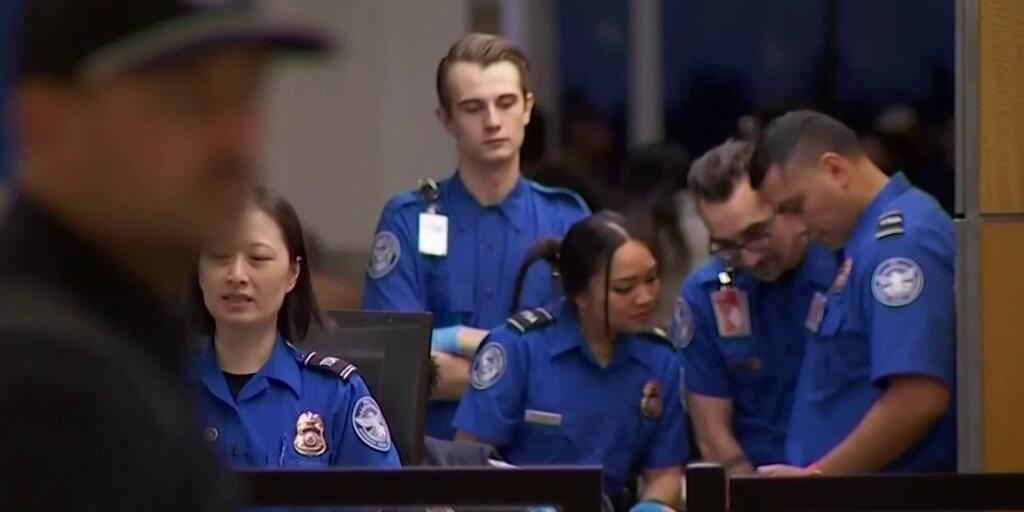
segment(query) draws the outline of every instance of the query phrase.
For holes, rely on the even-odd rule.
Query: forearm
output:
[[[728,425],[703,431],[698,430],[697,439],[702,454],[707,461],[714,462],[723,466],[726,470],[729,476],[744,476],[753,474],[754,469],[738,441],[734,436],[730,427]]]
[[[921,439],[942,415],[948,405],[948,394],[944,397],[938,392],[909,387],[898,388],[893,386],[884,392],[849,436],[816,464],[821,473],[839,475],[872,473],[881,470]]]
[[[465,358],[441,352],[432,352],[431,355],[437,367],[438,379],[437,384],[431,395],[432,399],[437,400],[456,401],[460,400],[466,389],[469,381],[469,374],[470,362]]]

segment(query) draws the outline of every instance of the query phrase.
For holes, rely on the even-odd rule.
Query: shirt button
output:
[[[494,289],[492,288],[487,288],[485,291],[486,296],[488,297],[492,297],[494,294]]]
[[[231,456],[234,457],[238,457],[239,455],[239,451],[237,447],[235,447],[232,449]]]
[[[495,243],[492,241],[488,241],[486,244],[486,248],[489,250],[493,250],[495,246]]]

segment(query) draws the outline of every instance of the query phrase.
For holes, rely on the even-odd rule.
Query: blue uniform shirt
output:
[[[682,466],[688,455],[684,416],[679,394],[680,376],[675,352],[668,342],[648,334],[621,334],[610,364],[602,369],[582,335],[575,315],[564,302],[549,309],[552,321],[522,333],[508,325],[493,331],[474,359],[471,382],[455,417],[456,428],[496,446],[507,461],[519,465],[548,465],[552,464],[603,465],[605,490],[611,495],[620,491],[630,471]]]
[[[365,310],[428,311],[434,314],[434,328],[460,325],[488,330],[500,325],[510,313],[515,278],[529,248],[542,239],[563,237],[571,225],[590,214],[582,201],[575,193],[544,187],[521,177],[506,199],[496,206],[482,207],[470,194],[457,173],[452,177],[439,183],[437,213],[448,217],[447,257],[426,256],[419,252],[419,218],[429,205],[418,191],[401,194],[391,199],[385,207],[378,225],[361,304]],[[561,293],[548,265],[539,261],[528,272],[520,301],[523,308],[540,306],[555,299]],[[449,439],[455,434],[450,424],[458,402],[431,401],[427,418],[427,435]]]
[[[785,462],[784,447],[796,383],[807,339],[806,322],[814,293],[827,290],[836,272],[835,255],[819,246],[810,243],[800,268],[784,282],[761,282],[745,271],[734,272],[732,287],[746,295],[749,327],[743,335],[735,336],[720,331],[712,298],[720,289],[719,273],[726,270],[720,259],[713,259],[697,270],[683,283],[673,319],[671,337],[678,347],[687,390],[696,394],[733,400],[733,434],[754,466]]]
[[[942,382],[955,394],[955,244],[953,223],[934,199],[910,185],[902,174],[895,174],[863,213],[858,224],[839,256],[849,271],[841,269],[827,298],[824,316],[817,331],[811,336],[798,384],[787,447],[789,463],[803,466],[818,461],[852,432],[884,390],[888,377],[907,374],[930,376]],[[955,403],[918,443],[883,470],[915,472],[956,470]]]
[[[303,364],[304,355],[279,337],[267,362],[241,389],[236,398],[232,396],[217,360],[213,343],[207,342],[205,348],[196,355],[189,381],[205,425],[203,436],[229,466],[261,468],[283,467],[310,468],[333,466],[400,467],[400,462],[381,411],[353,366],[339,375],[328,370],[308,367]]]

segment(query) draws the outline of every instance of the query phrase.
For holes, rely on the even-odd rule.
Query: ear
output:
[[[286,293],[289,293],[294,290],[294,289],[297,284],[297,280],[301,272],[302,267],[302,263],[301,258],[297,258],[294,262],[289,265],[289,276]]]
[[[524,125],[528,125],[530,123],[532,116],[532,111],[535,105],[535,95],[531,92],[527,92],[524,97]]]
[[[849,184],[852,177],[852,164],[849,159],[835,152],[826,152],[819,158],[819,165],[840,187],[845,189]]]
[[[435,115],[438,120],[448,133],[455,137],[454,128],[450,112],[443,107],[439,105],[435,110]]]

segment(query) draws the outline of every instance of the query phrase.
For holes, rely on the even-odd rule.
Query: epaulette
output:
[[[657,341],[666,345],[674,350],[676,349],[676,347],[671,340],[667,332],[663,328],[659,327],[654,327],[650,329],[642,332],[642,334],[645,334]]]
[[[309,368],[316,369],[334,374],[341,378],[343,382],[348,382],[351,377],[357,373],[357,367],[353,364],[346,361],[338,357],[320,353],[316,351],[310,351],[303,359],[303,364]]]
[[[890,210],[879,216],[876,228],[875,239],[882,239],[891,236],[904,234],[904,225],[902,212],[898,210]]]
[[[509,326],[520,334],[554,323],[555,320],[552,314],[544,308],[536,308],[522,311],[508,318],[507,323]]]

